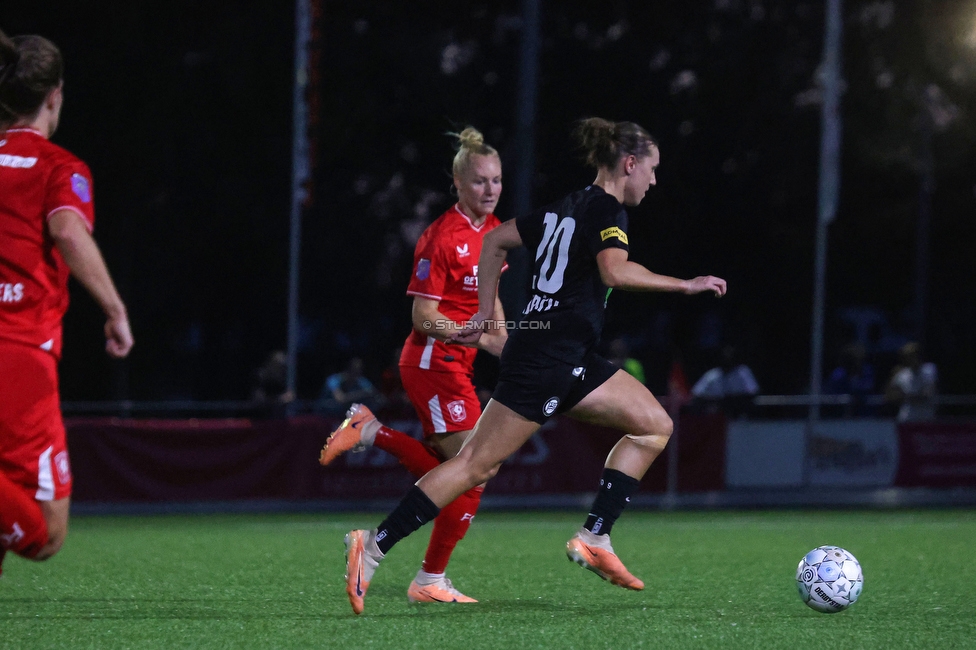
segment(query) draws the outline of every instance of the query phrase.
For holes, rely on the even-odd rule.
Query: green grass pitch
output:
[[[456,552],[449,573],[457,587],[481,601],[471,605],[409,605],[404,594],[422,558],[427,529],[402,542],[382,564],[370,588],[363,617],[352,615],[343,590],[343,534],[350,528],[376,525],[377,514],[117,517],[76,517],[65,550],[51,561],[37,565],[9,556],[0,583],[0,648],[303,648],[307,647],[458,648],[777,648],[802,647],[877,648],[976,648],[976,607],[973,596],[976,573],[976,511],[928,512],[810,512],[626,513],[613,531],[614,545],[629,568],[648,583],[645,592],[620,590],[566,560],[563,544],[582,521],[582,513],[482,513]],[[823,543],[843,546],[859,557],[865,572],[864,596],[850,610],[832,615],[817,614],[799,602],[794,583],[795,566],[806,551]]]

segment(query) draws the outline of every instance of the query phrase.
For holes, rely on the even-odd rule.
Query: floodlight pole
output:
[[[915,287],[913,309],[914,313],[915,339],[922,347],[924,353],[926,341],[927,323],[928,282],[930,259],[932,196],[935,189],[935,170],[932,143],[934,131],[932,100],[923,94],[923,104],[920,115],[920,127],[922,139],[922,146],[920,158],[920,178],[918,213],[916,232]]]
[[[517,158],[515,178],[513,210],[516,216],[526,213],[532,208],[532,182],[535,175],[535,126],[539,76],[539,59],[541,48],[540,23],[541,0],[523,0],[519,71],[517,93],[515,144]]]
[[[820,82],[822,90],[822,129],[819,179],[812,328],[809,422],[811,426],[819,420],[822,389],[828,227],[836,216],[839,193],[839,185],[841,134],[840,98],[842,85],[842,0],[828,0],[826,7],[826,23],[823,60],[820,72]]]
[[[287,330],[287,366],[286,387],[290,395],[297,396],[297,358],[299,327],[299,280],[303,205],[307,196],[306,184],[310,173],[306,96],[309,74],[309,49],[312,38],[312,17],[311,0],[295,0],[295,31],[293,105],[292,187],[291,198]],[[289,416],[293,411],[294,400],[288,406]]]
[[[526,213],[532,208],[532,188],[535,175],[535,155],[536,113],[539,79],[539,61],[541,50],[540,17],[542,0],[521,0],[521,36],[517,87],[514,148],[515,157],[514,172],[511,177],[513,198],[511,219]],[[523,248],[509,251],[507,258],[510,269],[500,287],[500,295],[506,314],[520,314],[526,299],[523,278],[528,272],[528,257]]]

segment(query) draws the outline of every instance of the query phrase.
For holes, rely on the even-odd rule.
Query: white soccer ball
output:
[[[852,554],[842,548],[834,546],[822,546],[812,550],[801,559],[797,568],[796,579],[799,594],[804,603],[813,609],[825,613],[835,613],[846,609],[859,599],[863,586],[863,574],[860,564]]]

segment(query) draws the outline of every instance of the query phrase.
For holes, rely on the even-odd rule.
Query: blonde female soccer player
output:
[[[479,258],[485,235],[501,224],[493,213],[502,191],[501,161],[496,150],[484,142],[482,134],[470,126],[457,135],[458,149],[453,162],[453,179],[459,200],[425,230],[417,242],[412,276],[406,293],[414,298],[412,313],[413,329],[405,342],[399,364],[402,383],[422,423],[425,443],[380,424],[365,405],[354,404],[347,418],[331,436],[319,459],[324,466],[345,451],[375,446],[396,456],[403,465],[419,478],[446,459],[456,456],[482,413],[473,383],[473,365],[478,348],[499,356],[508,336],[503,327],[494,328],[468,347],[451,341],[478,309]],[[484,486],[470,486],[442,509],[436,518],[423,564],[407,591],[411,602],[477,602],[454,588],[444,573],[455,546],[464,537],[478,509]],[[496,294],[492,302],[496,319],[504,322],[503,310]]]

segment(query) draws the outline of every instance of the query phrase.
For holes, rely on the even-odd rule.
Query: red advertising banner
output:
[[[392,456],[374,448],[358,454],[345,454],[325,469],[317,464],[318,453],[338,421],[313,415],[283,420],[178,420],[68,419],[70,453],[75,477],[73,500],[81,502],[157,502],[277,499],[369,500],[400,497],[415,480]],[[619,432],[578,423],[567,418],[556,418],[543,427],[521,450],[509,458],[487,488],[494,495],[562,495],[594,492],[607,454],[620,437]],[[679,490],[688,492],[722,489],[724,478],[725,420],[721,415],[683,416],[680,427]],[[663,454],[643,479],[642,492],[662,492],[666,487],[667,453]],[[419,424],[413,420],[387,423],[418,437]]]
[[[895,483],[897,487],[947,487],[976,486],[976,423],[920,423],[904,423],[899,426],[900,460]]]

